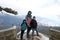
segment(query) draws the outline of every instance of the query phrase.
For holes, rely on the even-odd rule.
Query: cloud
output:
[[[35,15],[47,18],[55,21],[59,23],[60,21],[60,19],[56,16],[59,15],[60,15],[60,0],[1,0],[3,1],[0,0],[0,5],[4,6],[7,7],[5,6],[10,7],[18,11],[19,15],[21,14],[22,15],[24,14],[22,13],[27,14],[28,10],[31,10],[32,11],[32,15]],[[51,24],[52,24],[52,23],[51,22]]]

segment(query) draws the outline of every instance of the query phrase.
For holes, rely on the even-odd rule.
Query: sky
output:
[[[59,25],[60,25],[59,21],[60,23],[60,0],[0,0],[0,5],[3,7],[8,7],[18,11],[19,15],[18,13],[18,16],[22,15],[26,15],[29,10],[33,11],[32,12],[32,15],[38,16],[46,18],[53,20],[57,22],[56,25]],[[55,23],[49,22],[50,24],[54,24]],[[59,24],[57,24],[57,23],[58,23]]]

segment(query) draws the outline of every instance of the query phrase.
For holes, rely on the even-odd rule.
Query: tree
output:
[[[0,5],[0,11],[2,11],[2,7]]]
[[[4,10],[5,11],[9,13],[11,13],[15,15],[19,14],[16,12],[18,11],[13,10],[10,8],[2,8],[0,5],[0,11]]]

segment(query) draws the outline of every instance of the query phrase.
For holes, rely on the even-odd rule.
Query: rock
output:
[[[13,28],[3,29],[5,30],[0,30],[0,40],[16,40],[16,28],[15,28],[11,27]]]

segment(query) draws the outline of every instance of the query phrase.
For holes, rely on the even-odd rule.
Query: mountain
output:
[[[59,30],[60,32],[60,25],[59,27],[55,26],[50,26],[50,27],[42,25],[40,26],[39,24],[38,27],[37,27],[39,32],[46,35],[47,36],[49,36],[50,29],[52,29]]]
[[[23,21],[21,19],[14,15],[14,16],[6,13],[4,12],[2,13],[4,14],[0,13],[0,29],[5,29],[13,26],[11,25],[13,24],[17,25],[15,24],[19,24]]]
[[[60,25],[60,23],[57,21],[46,18],[38,16],[36,16],[37,20],[37,21],[43,25],[54,26]]]
[[[54,20],[49,19],[44,17],[38,16],[36,16],[36,19],[39,25],[43,25],[50,26],[59,26],[60,23]],[[25,17],[27,15],[21,15],[18,17],[21,17],[21,19]],[[32,15],[32,17],[33,17],[33,16]]]

